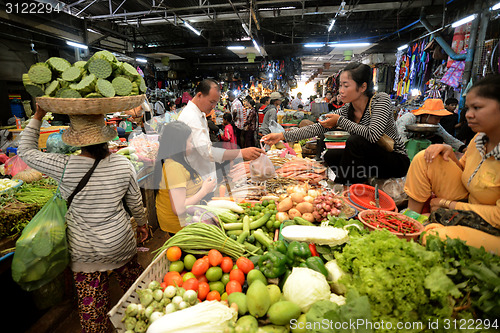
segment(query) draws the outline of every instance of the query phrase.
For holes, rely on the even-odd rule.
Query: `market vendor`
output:
[[[281,93],[277,92],[270,93],[270,103],[266,110],[263,121],[260,127],[260,132],[263,136],[271,133],[269,127],[272,121],[277,122],[277,114],[280,109],[280,106],[283,100]]]
[[[191,128],[194,148],[194,151],[187,157],[190,164],[198,173],[202,179],[217,179],[216,168],[215,162],[222,163],[222,161],[233,160],[240,157],[246,160],[253,160],[259,157],[263,151],[255,147],[251,147],[242,149],[225,149],[212,146],[210,139],[206,117],[216,106],[219,101],[221,93],[219,85],[215,80],[209,79],[205,79],[199,83],[196,89],[196,93],[179,115],[178,120],[185,123]]]
[[[338,126],[350,133],[345,149],[336,149],[328,150],[324,155],[325,162],[330,166],[337,176],[335,181],[343,184],[366,182],[369,177],[383,178],[400,177],[405,176],[410,163],[403,142],[396,129],[391,101],[388,95],[384,93],[374,94],[371,67],[360,63],[351,63],[345,67],[340,76],[340,93],[342,101],[347,104],[327,115],[328,119],[315,124],[297,129],[293,129],[284,133],[277,133],[269,134],[263,137],[266,144],[271,145],[281,140],[293,142],[318,136]],[[382,140],[386,143],[394,142],[393,149],[381,147]]]
[[[440,123],[441,118],[447,116],[454,114],[446,110],[442,100],[440,99],[430,99],[426,99],[422,107],[411,112],[408,112],[399,118],[396,122],[396,127],[400,136],[404,142],[408,141],[413,135],[407,133],[406,129],[406,125],[421,124],[427,124],[438,125],[437,131],[427,138],[433,143],[445,143],[449,145],[458,152],[464,152],[467,146],[462,142],[448,133],[442,126]]]
[[[440,223],[431,225],[428,232],[437,234],[442,238],[459,238],[466,241],[468,245],[478,247],[482,246],[489,251],[500,254],[500,94],[500,75],[495,75],[477,82],[469,91],[466,98],[467,111],[466,116],[469,125],[477,134],[471,142],[464,156],[458,161],[450,145],[442,144],[432,145],[415,156],[408,171],[405,187],[405,191],[409,197],[408,208],[421,214],[426,203],[429,199],[432,212],[430,221]]]
[[[105,125],[103,115],[72,116],[71,127],[63,132],[62,139],[68,145],[81,147],[81,155],[67,155],[55,153],[43,153],[38,148],[41,122],[46,112],[37,106],[36,112],[24,130],[21,139],[18,152],[23,161],[29,166],[60,182],[60,190],[69,207],[66,216],[68,245],[70,254],[70,267],[73,273],[78,301],[80,323],[84,332],[108,332],[111,326],[108,316],[111,306],[108,270],[117,274],[121,289],[126,292],[143,271],[137,260],[137,242],[135,232],[124,206],[125,202],[137,222],[140,241],[144,241],[147,236],[146,221],[140,191],[133,166],[126,157],[110,153],[106,143],[116,137],[116,131]],[[87,183],[79,192],[75,191],[83,177],[94,168]],[[70,205],[69,197],[73,198]]]
[[[187,162],[187,157],[193,152],[192,131],[190,127],[184,123],[179,121],[174,121],[166,125],[160,139],[160,144],[158,154],[158,162],[155,166],[155,181],[158,191],[156,197],[156,210],[160,228],[165,232],[174,233],[178,232],[185,224],[185,212],[187,206],[199,204],[204,197],[213,191],[216,185],[216,179],[209,178],[203,181],[197,171]]]

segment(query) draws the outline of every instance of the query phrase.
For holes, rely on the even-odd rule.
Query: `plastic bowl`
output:
[[[373,210],[366,210],[362,211],[358,214],[358,219],[370,230],[379,230],[383,229],[374,226],[368,223],[365,219],[374,215],[375,214],[383,213],[386,216],[392,216],[400,218],[403,220],[413,224],[418,230],[416,233],[405,234],[388,230],[392,233],[398,237],[398,238],[417,241],[420,235],[424,230],[424,226],[416,220],[405,215],[399,213],[387,211]]]
[[[375,187],[363,184],[354,184],[349,187],[349,199],[355,204],[366,209],[381,210],[393,211],[397,208],[394,200],[387,194],[379,189],[379,208],[375,204]]]

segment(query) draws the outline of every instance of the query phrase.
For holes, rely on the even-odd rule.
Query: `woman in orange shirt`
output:
[[[155,183],[158,184],[156,200],[156,205],[157,215],[160,227],[164,231],[171,233],[177,233],[186,223],[186,210],[187,206],[198,204],[206,195],[212,192],[216,185],[216,180],[210,178],[203,181],[195,169],[191,167],[187,161],[186,156],[190,154],[193,146],[191,140],[191,128],[183,122],[175,121],[166,125],[163,130],[160,139],[160,143],[157,161],[155,168]]]
[[[409,209],[421,213],[425,202],[434,196],[430,201],[431,209],[431,221],[439,223],[429,225],[426,230],[443,238],[458,238],[466,241],[467,245],[478,247],[484,246],[487,251],[500,255],[500,94],[500,75],[495,75],[477,82],[469,91],[466,98],[467,111],[466,116],[469,127],[477,134],[470,143],[465,154],[459,161],[456,157],[451,146],[444,144],[432,145],[415,156],[408,171],[405,190],[409,197]]]

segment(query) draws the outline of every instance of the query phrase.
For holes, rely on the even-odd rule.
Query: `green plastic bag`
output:
[[[56,277],[65,269],[69,262],[69,253],[66,234],[66,224],[65,215],[67,211],[67,206],[65,201],[61,196],[59,187],[54,195],[32,219],[22,232],[21,236],[17,241],[12,263],[12,276],[14,281],[19,284],[21,288],[27,291],[31,291],[37,289],[51,281]]]

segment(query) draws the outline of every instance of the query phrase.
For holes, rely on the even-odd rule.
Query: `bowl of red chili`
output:
[[[377,210],[366,210],[358,213],[358,218],[369,230],[378,230],[385,229],[396,235],[397,237],[408,240],[413,240],[417,241],[420,235],[424,230],[424,226],[416,220],[405,215],[396,212]]]

